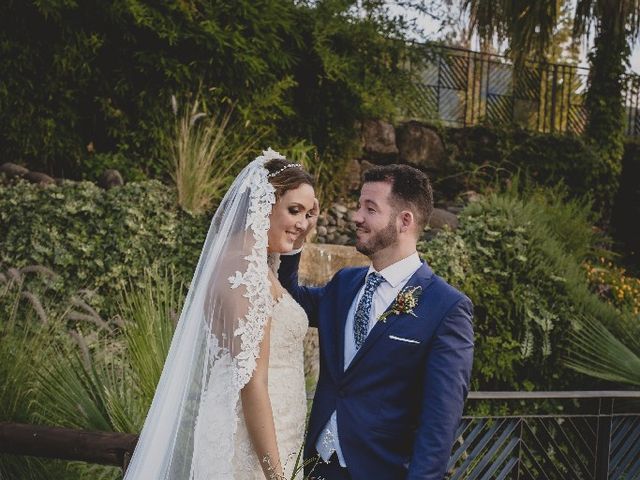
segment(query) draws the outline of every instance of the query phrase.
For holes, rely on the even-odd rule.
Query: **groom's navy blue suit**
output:
[[[383,322],[377,322],[348,367],[344,370],[344,339],[346,318],[352,302],[365,281],[367,267],[340,270],[325,287],[305,287],[298,284],[298,268],[300,254],[281,257],[279,277],[282,284],[307,312],[311,326],[318,327],[320,346],[320,372],[309,423],[305,449],[305,458],[316,456],[315,445],[319,435],[335,410],[337,414],[339,442],[351,477],[355,480],[443,479],[467,393],[473,354],[472,305],[470,300],[439,277],[424,263],[408,281],[406,287],[421,285],[422,291],[414,316],[407,314],[391,315]]]

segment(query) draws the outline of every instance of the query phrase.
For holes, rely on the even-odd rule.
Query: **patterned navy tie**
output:
[[[353,328],[356,350],[359,350],[367,336],[369,328],[369,321],[371,309],[373,294],[377,288],[384,280],[382,276],[376,272],[371,272],[367,278],[363,294],[360,300],[355,313]]]

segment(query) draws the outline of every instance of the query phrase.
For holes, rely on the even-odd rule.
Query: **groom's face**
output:
[[[362,188],[358,206],[353,218],[356,225],[356,249],[365,255],[370,256],[397,243],[398,236],[397,213],[390,201],[391,189],[391,184],[386,182],[370,182],[364,184]]]

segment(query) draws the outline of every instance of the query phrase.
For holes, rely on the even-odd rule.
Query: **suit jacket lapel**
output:
[[[338,294],[337,321],[332,322],[337,330],[334,333],[335,342],[334,343],[337,347],[337,351],[333,358],[337,359],[336,370],[336,379],[341,377],[344,372],[345,325],[347,317],[351,306],[359,290],[363,286],[368,269],[368,267],[357,270],[351,279],[347,284],[344,291]]]
[[[395,322],[410,314],[402,314],[398,315],[392,315],[387,318],[385,322],[378,321],[369,333],[361,347],[349,365],[345,372],[345,376],[349,374],[361,359],[372,347],[375,342],[380,338],[393,322]],[[412,276],[402,289],[415,286],[421,286],[423,290],[431,283],[433,276],[433,272],[424,261],[422,265]],[[386,310],[389,310],[395,301],[394,299]],[[342,348],[341,356],[344,360],[344,348]]]

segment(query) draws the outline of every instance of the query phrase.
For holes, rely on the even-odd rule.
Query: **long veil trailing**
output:
[[[264,163],[272,158],[285,158],[270,148],[241,171],[224,197],[213,218],[171,345],[158,386],[124,480],[176,480],[233,479],[234,439],[238,423],[240,390],[249,380],[255,367],[265,324],[273,308],[267,271],[267,236],[270,212],[275,200],[274,189],[268,181]]]

